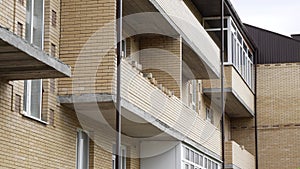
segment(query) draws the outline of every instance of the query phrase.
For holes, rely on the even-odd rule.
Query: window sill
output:
[[[28,115],[24,112],[22,115],[27,118],[34,120],[41,123],[45,125],[46,125],[50,124],[47,122],[32,116]]]

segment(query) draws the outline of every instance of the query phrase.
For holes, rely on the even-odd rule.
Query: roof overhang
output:
[[[14,34],[2,27],[0,27],[0,78],[4,80],[15,80],[38,79],[67,77],[71,77],[71,68],[67,65],[63,63],[56,58],[50,56],[41,50],[31,45],[23,39]]]

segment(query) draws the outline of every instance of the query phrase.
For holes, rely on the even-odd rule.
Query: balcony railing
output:
[[[254,156],[250,153],[242,146],[233,141],[229,141],[225,143],[225,163],[226,168],[231,169],[235,168],[248,169],[255,169],[255,161]]]
[[[166,125],[171,129],[179,132],[183,135],[219,155],[221,151],[220,142],[220,132],[215,126],[201,118],[195,111],[185,105],[180,99],[173,95],[165,89],[141,74],[138,70],[134,68],[127,61],[122,61],[122,79],[121,83],[122,87],[122,98],[144,112],[152,116]]]

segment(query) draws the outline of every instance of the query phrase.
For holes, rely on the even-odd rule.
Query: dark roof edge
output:
[[[257,45],[256,45],[254,40],[252,38],[244,24],[240,18],[232,3],[231,4],[230,0],[224,0],[226,6],[228,7],[229,11],[233,17],[233,18],[237,25],[241,30],[244,37],[246,37],[248,42],[254,50],[257,50]]]
[[[270,33],[275,35],[280,36],[287,39],[298,42],[299,44],[300,42],[300,41],[291,37],[278,33],[272,31],[262,28],[248,24],[244,23],[244,25],[250,27],[261,30],[262,31]],[[300,37],[300,34],[292,34],[295,35],[299,35]]]

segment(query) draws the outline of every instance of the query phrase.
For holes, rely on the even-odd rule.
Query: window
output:
[[[182,168],[185,169],[218,169],[218,165],[220,165],[211,158],[207,156],[206,156],[198,151],[185,145],[183,145],[182,148]],[[204,165],[203,163],[204,161]]]
[[[23,108],[25,115],[26,115],[33,118],[38,120],[42,120],[41,112],[42,98],[42,80],[40,79],[36,80],[26,80],[24,83],[24,101]]]
[[[18,0],[19,3],[23,6],[24,6],[24,0]]]
[[[122,58],[126,58],[127,57],[126,54],[126,40],[122,40],[121,44],[122,42],[122,53],[121,54]]]
[[[56,11],[52,10],[51,17],[52,15],[51,21],[51,25],[54,27],[56,27],[57,23],[57,15]]]
[[[44,1],[42,0],[27,0],[26,7],[26,27],[25,38],[28,42],[41,49],[43,49],[43,32],[44,10]],[[33,118],[37,120],[44,121],[42,118],[41,108],[42,106],[42,80],[40,79],[38,80],[25,80],[24,83],[24,101],[23,108],[25,115],[26,115]]]
[[[44,1],[42,0],[27,0],[26,11],[26,37],[25,37],[28,42],[40,48],[41,49],[43,49],[43,40],[44,34],[43,36],[44,22]]]
[[[19,22],[17,22],[17,35],[21,37],[22,37],[23,33],[23,24]]]
[[[213,113],[212,109],[208,108],[206,108],[206,120],[207,120],[211,123],[213,123]]]
[[[126,156],[127,158],[126,152],[126,148],[125,146],[121,146],[121,168],[119,169],[126,169]],[[114,155],[113,154],[112,161],[112,169],[115,169],[116,168],[115,159],[116,161],[116,156]],[[116,145],[114,145],[113,148],[114,151],[112,152],[116,152],[115,149]]]
[[[81,130],[80,129],[77,133],[77,154],[76,168],[79,169],[85,169],[89,168],[89,137],[87,133]]]
[[[198,94],[197,96],[197,84],[196,80],[193,80],[189,82],[189,96],[188,94],[189,98],[189,106],[194,110],[196,110],[196,106],[197,98]]]
[[[51,56],[55,57],[56,55],[56,44],[55,46],[52,42],[51,45],[51,50],[50,48],[51,51],[50,52]]]

